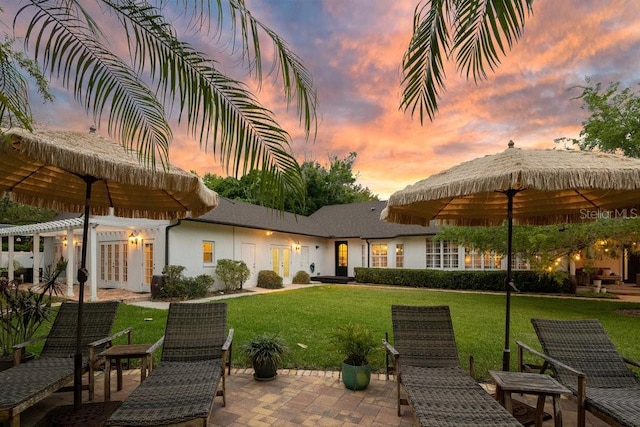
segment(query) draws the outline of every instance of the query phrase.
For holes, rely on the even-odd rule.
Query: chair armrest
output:
[[[163,344],[165,337],[165,335],[164,335],[158,339],[153,345],[148,348],[147,353],[148,354],[152,354]]]
[[[633,366],[636,367],[640,368],[640,362],[630,359],[623,357],[623,359],[625,363]]]
[[[232,342],[234,334],[234,329],[230,327],[229,332],[227,337],[222,347],[223,352],[224,351],[228,351],[232,344]]]
[[[39,341],[46,339],[48,335],[37,337],[32,339],[12,346],[14,362],[14,366],[20,363],[21,360],[25,353],[27,346],[31,345]]]
[[[399,358],[400,354],[387,340],[383,339],[382,343],[386,350],[387,354],[392,355],[395,359]]]
[[[390,374],[393,371],[395,374],[398,381],[400,381],[399,362],[400,354],[386,339],[382,339],[382,344],[385,348],[385,370],[386,380],[389,380]],[[392,368],[390,365],[390,357],[393,357]]]
[[[544,361],[557,367],[560,367],[569,371],[577,376],[586,378],[586,374],[555,359],[547,355],[536,350],[524,343],[517,341],[516,343],[519,348],[526,350],[534,355],[543,359]]]
[[[131,327],[130,327],[125,329],[107,337],[94,341],[89,344],[89,347],[94,347],[94,348],[103,344],[112,342],[115,339],[126,334],[128,334],[128,340],[130,343],[131,339],[131,333],[133,328]]]

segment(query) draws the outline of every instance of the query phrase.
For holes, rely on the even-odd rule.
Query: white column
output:
[[[67,229],[66,232],[66,256],[67,262],[66,277],[67,291],[66,293],[68,297],[74,297],[74,291],[73,287],[75,275],[74,267],[75,265],[74,259],[75,255],[73,240],[73,229]]]
[[[89,269],[90,296],[89,300],[93,302],[94,301],[98,301],[97,290],[97,279],[98,275],[97,266],[98,262],[97,255],[97,233],[95,225],[91,225],[89,228],[90,231],[89,242],[87,242],[90,254],[89,259],[90,264]]]
[[[40,281],[39,269],[40,261],[40,238],[38,233],[33,234],[33,244],[32,248],[33,258],[33,277],[32,282],[34,286],[39,285]]]
[[[1,268],[4,264],[3,263],[3,256],[4,254],[3,249],[3,245],[4,237],[2,236],[0,236],[0,266]]]
[[[15,277],[14,276],[14,263],[13,265],[14,257],[14,241],[15,237],[13,235],[9,235],[8,238],[8,279],[12,281]]]

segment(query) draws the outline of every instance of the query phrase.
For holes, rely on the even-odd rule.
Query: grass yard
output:
[[[233,366],[248,366],[240,351],[240,346],[252,336],[265,332],[279,333],[288,343],[291,351],[284,361],[285,367],[302,369],[338,369],[343,358],[332,349],[328,335],[336,325],[351,322],[364,324],[382,339],[387,331],[391,336],[390,305],[395,304],[420,305],[450,305],[461,362],[467,368],[469,354],[475,357],[477,379],[488,379],[488,369],[501,369],[504,332],[505,299],[503,294],[464,293],[416,289],[377,287],[354,285],[328,285],[296,290],[228,299],[229,327],[235,328]],[[530,322],[531,317],[554,318],[597,318],[602,322],[620,352],[631,359],[640,360],[640,304],[610,301],[513,295],[511,307],[511,330],[512,370],[516,368],[517,355],[515,341],[519,340],[540,348]],[[163,334],[167,311],[142,308],[122,303],[114,329],[119,330],[127,326],[134,326],[133,338],[135,342],[153,342]],[[382,371],[384,367],[384,354],[380,345],[380,351],[370,358],[374,369]]]

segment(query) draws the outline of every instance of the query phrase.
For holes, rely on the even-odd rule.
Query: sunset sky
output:
[[[636,91],[640,80],[640,3],[636,0],[537,0],[526,25],[523,38],[503,60],[497,71],[477,85],[462,78],[450,63],[438,113],[434,121],[420,125],[419,120],[400,111],[400,66],[411,32],[413,12],[418,0],[247,0],[247,5],[256,17],[283,37],[311,72],[318,95],[318,132],[315,142],[305,142],[294,110],[287,111],[277,86],[265,85],[258,96],[264,106],[274,111],[279,122],[292,135],[294,152],[299,161],[314,160],[327,165],[329,156],[345,157],[351,151],[358,153],[355,168],[359,182],[383,199],[405,186],[463,161],[504,150],[511,139],[519,147],[553,148],[555,137],[577,137],[586,114],[581,108],[581,100],[571,100],[582,92],[574,86],[584,85],[586,76],[606,86],[614,80]],[[37,122],[49,129],[87,129],[92,123],[68,92],[58,92],[55,103],[44,107],[34,106]],[[170,157],[173,163],[185,169],[223,174],[212,155],[197,150],[198,143],[188,138],[186,130],[176,128]],[[216,57],[211,42],[190,37],[192,45]],[[237,79],[250,83],[238,67],[231,71]],[[265,54],[271,54],[270,46],[265,45]]]

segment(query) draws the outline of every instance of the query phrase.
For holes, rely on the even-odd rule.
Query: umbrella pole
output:
[[[507,275],[505,280],[506,302],[505,327],[505,339],[503,353],[503,360],[502,371],[510,371],[510,305],[511,289],[514,287],[512,275],[512,243],[513,221],[513,199],[518,190],[510,189],[504,192],[508,199],[507,208],[507,225],[508,229],[507,233]]]
[[[74,410],[80,410],[82,403],[82,347],[84,291],[85,283],[88,278],[88,272],[86,268],[86,259],[90,208],[91,192],[91,188],[95,178],[86,176],[81,178],[86,182],[86,193],[84,213],[83,233],[81,257],[81,266],[78,272],[79,289],[78,302],[77,337],[76,338],[76,350],[74,358]]]

